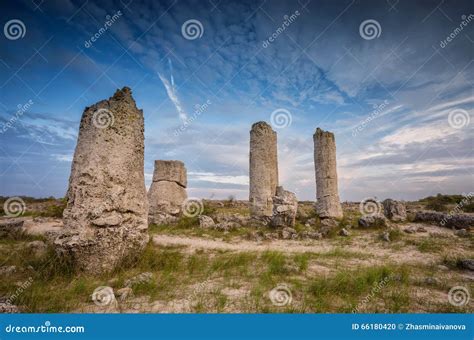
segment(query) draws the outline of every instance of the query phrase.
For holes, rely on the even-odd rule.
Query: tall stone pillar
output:
[[[271,126],[264,122],[258,122],[253,124],[250,133],[250,165],[249,169],[250,173],[250,190],[249,199],[251,216],[256,218],[267,217],[272,217],[273,205],[272,200],[276,193],[276,189],[278,185],[278,172],[277,149],[277,136],[276,132],[272,130]]]
[[[322,218],[343,218],[343,213],[339,198],[337,177],[336,156],[336,148],[334,134],[317,128],[315,134],[313,135],[314,145],[314,156],[316,179],[317,203],[317,213]]]
[[[76,269],[93,274],[100,274],[111,270],[126,258],[137,255],[146,245],[149,239],[147,218],[148,208],[144,178],[144,121],[143,112],[137,108],[130,89],[124,87],[107,100],[103,100],[85,109],[81,120],[77,144],[74,155],[67,194],[67,206],[63,214],[64,232],[55,239],[55,244],[58,254],[69,257]]]
[[[186,188],[187,184],[187,173],[184,163],[180,161],[175,161],[155,160],[155,166],[152,183],[148,192],[149,210],[149,223],[162,224],[175,222],[181,212],[183,203],[187,198]]]

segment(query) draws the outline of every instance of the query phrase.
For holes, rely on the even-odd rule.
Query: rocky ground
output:
[[[299,202],[296,228],[254,227],[245,201],[205,201],[201,216],[181,218],[176,225],[150,225],[151,239],[143,255],[126,261],[113,273],[91,276],[74,273],[69,265],[56,256],[48,243],[62,228],[62,221],[42,202],[38,211],[29,205],[28,215],[13,219],[0,217],[0,312],[150,312],[157,313],[180,312],[413,312],[474,312],[473,299],[458,306],[449,302],[448,293],[452,287],[463,287],[469,292],[474,292],[474,236],[470,227],[453,229],[428,222],[413,222],[417,212],[425,207],[417,203],[408,204],[408,222],[360,225],[358,204],[343,203],[344,219],[330,226],[316,218],[312,202]]]

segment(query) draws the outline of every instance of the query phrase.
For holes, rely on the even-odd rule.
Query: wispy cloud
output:
[[[169,58],[168,61],[170,72],[170,81],[158,71],[158,75],[164,86],[166,90],[168,96],[174,105],[178,113],[179,117],[183,122],[187,120],[188,116],[185,110],[183,105],[178,96],[178,92],[174,82],[172,63]]]

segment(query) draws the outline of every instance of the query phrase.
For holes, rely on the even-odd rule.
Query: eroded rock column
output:
[[[315,134],[313,135],[314,145],[314,155],[317,198],[316,208],[318,215],[322,218],[343,218],[343,213],[339,198],[337,177],[336,156],[336,148],[334,134],[317,128]]]
[[[181,212],[183,203],[187,198],[186,188],[187,186],[187,173],[184,163],[180,161],[174,161],[156,160],[152,183],[148,192],[149,210],[149,223],[162,224],[175,222]]]
[[[130,89],[125,87],[107,100],[103,100],[85,109],[81,120],[77,144],[73,160],[67,195],[67,206],[63,215],[65,230],[54,242],[58,253],[69,258],[77,269],[90,273],[98,274],[110,271],[128,257],[137,255],[145,246],[149,240],[147,219],[148,208],[144,178],[144,123],[143,112],[137,108]]]
[[[272,200],[276,193],[276,189],[278,185],[277,142],[277,136],[276,132],[272,130],[271,126],[264,122],[258,122],[253,124],[250,133],[250,190],[249,199],[251,216],[257,218],[264,218],[272,216],[273,208]]]

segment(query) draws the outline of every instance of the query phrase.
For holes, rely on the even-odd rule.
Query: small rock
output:
[[[40,257],[46,254],[47,250],[47,246],[45,242],[37,240],[36,241],[32,241],[27,243],[26,246],[29,249],[34,253],[35,257]]]
[[[382,240],[386,242],[390,242],[391,240],[390,241],[390,236],[389,232],[385,232],[381,234],[381,236]]]
[[[215,226],[215,222],[214,221],[211,217],[204,215],[200,215],[199,218],[199,226],[202,228],[211,228]]]
[[[412,226],[409,227],[405,229],[404,230],[405,234],[406,233],[412,234],[416,232],[416,228]]]
[[[338,227],[337,226],[338,224],[336,220],[329,218],[324,218],[326,219],[322,219],[320,223],[321,225],[321,227],[332,228]]]
[[[0,220],[0,237],[11,235],[14,236],[22,233],[23,223],[24,225],[24,220],[17,218],[12,218],[10,219]]]
[[[387,220],[383,214],[372,214],[368,215],[365,215],[360,218],[359,217],[358,223],[359,227],[365,228],[376,227],[386,227],[387,225]]]
[[[420,228],[419,226],[416,230],[416,232],[420,232],[423,233],[427,232],[426,228],[420,226]]]
[[[150,272],[144,272],[126,281],[125,282],[125,287],[131,287],[137,284],[150,283],[153,279],[153,274]]]
[[[4,267],[0,267],[0,275],[4,275],[7,276],[12,274],[18,271],[16,266],[2,266]]]
[[[15,305],[11,304],[7,302],[0,302],[0,314],[5,314],[18,313],[20,312],[18,307]]]
[[[276,190],[276,195],[272,198],[273,204],[273,213],[270,224],[274,227],[293,227],[295,224],[296,217],[298,205],[298,201],[296,195],[290,191],[284,190],[282,186],[278,186]]]
[[[349,232],[344,228],[342,228],[339,233],[340,236],[349,236]]]
[[[461,268],[466,269],[472,271],[474,271],[474,259],[464,259],[466,260],[462,260],[458,263],[460,263]]]
[[[405,204],[399,201],[394,200],[390,199],[386,199],[382,204],[384,209],[384,213],[386,217],[392,221],[396,222],[400,222],[406,220],[407,218],[407,214]]]
[[[440,270],[444,271],[448,271],[449,269],[447,266],[443,265],[439,265],[436,267]]]
[[[124,301],[128,298],[133,296],[133,292],[132,288],[128,287],[127,287],[119,289],[117,292],[116,292],[119,299],[119,301]]]
[[[430,285],[434,285],[438,284],[438,280],[435,278],[431,277],[427,277],[424,279],[424,283]]]
[[[296,230],[292,228],[288,227],[286,227],[282,229],[280,233],[282,239],[291,239],[295,233],[296,234],[297,234]]]
[[[460,229],[455,231],[454,230],[454,234],[457,236],[462,237],[466,237],[470,234],[469,233],[466,229]]]

